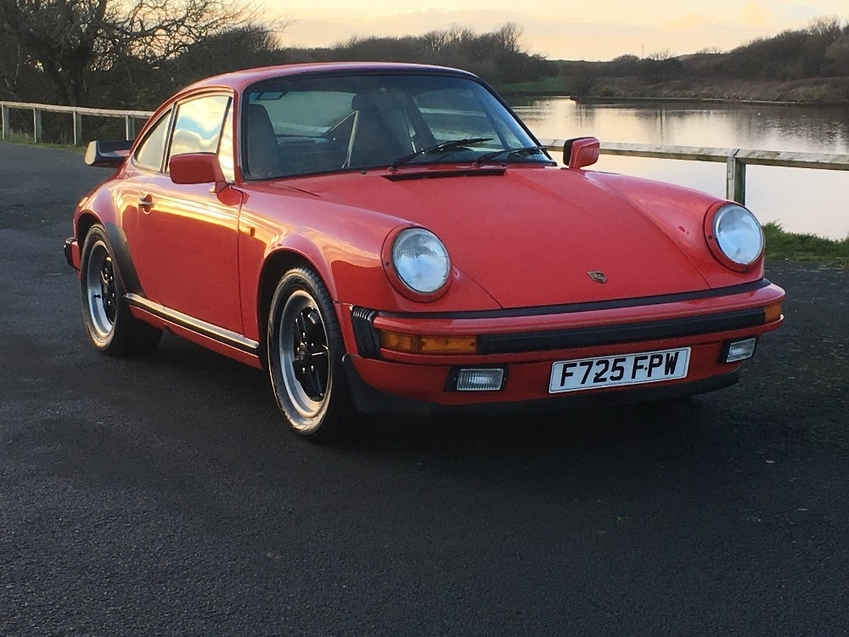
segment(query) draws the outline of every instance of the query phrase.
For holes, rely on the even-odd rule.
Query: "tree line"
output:
[[[389,60],[441,64],[468,69],[495,83],[510,82],[556,73],[543,57],[529,53],[521,44],[521,28],[511,22],[482,35],[460,26],[409,37],[356,37],[328,48],[294,48],[281,46],[277,35],[287,23],[267,23],[251,6],[228,0],[0,0],[0,100],[59,103],[64,105],[151,109],[182,86],[213,74],[264,65],[349,60]]]
[[[642,58],[635,55],[623,55],[607,62],[562,61],[557,64],[559,75],[568,78],[567,86],[576,96],[588,93],[606,78],[635,78],[644,82],[668,82],[678,80],[707,80],[719,78],[755,82],[789,82],[809,80],[817,78],[849,78],[849,25],[836,18],[820,18],[802,29],[784,31],[775,36],[757,39],[726,52],[715,49],[707,49],[690,55],[674,56],[668,51],[661,51]],[[845,98],[849,101],[849,86]]]
[[[645,82],[719,77],[753,81],[790,81],[816,77],[849,77],[849,25],[836,18],[819,19],[803,29],[785,31],[773,37],[759,39],[727,52],[712,50],[676,57],[666,50],[641,58],[627,54],[608,62],[552,61],[528,51],[521,42],[522,27],[509,22],[485,34],[457,26],[416,36],[390,37],[355,37],[328,47],[310,48],[285,47],[278,37],[287,22],[270,23],[244,0],[0,0],[0,100],[43,102],[82,106],[151,109],[182,86],[209,75],[245,68],[275,64],[355,60],[372,61],[388,60],[437,64],[464,68],[499,86],[557,76],[565,79],[560,85],[574,95],[588,94],[603,78],[628,77]]]

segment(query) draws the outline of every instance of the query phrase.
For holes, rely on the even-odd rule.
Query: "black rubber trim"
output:
[[[134,293],[126,293],[125,298],[129,305],[136,307],[173,324],[214,340],[243,352],[259,356],[259,343],[241,335],[156,303]]]
[[[144,292],[132,259],[127,239],[123,229],[114,223],[108,222],[105,226],[113,253],[118,263],[118,269],[125,291],[144,296]]]
[[[501,176],[506,172],[506,168],[479,168],[475,169],[437,170],[420,170],[413,172],[401,172],[384,175],[385,179],[395,182],[402,181],[464,177],[476,177]],[[418,167],[432,166],[436,164],[415,164],[408,167]]]
[[[727,287],[670,294],[604,301],[574,303],[546,306],[537,306],[522,308],[475,311],[446,312],[398,313],[381,311],[379,315],[394,318],[433,319],[466,319],[522,317],[551,315],[655,305],[728,296],[758,290],[769,286],[772,282],[764,278],[757,281]]]
[[[478,336],[478,354],[499,354],[598,346],[701,335],[755,327],[764,324],[764,311],[760,308],[718,314],[629,324],[512,334],[487,334]]]
[[[391,414],[421,416],[430,416],[446,414],[470,414],[496,417],[516,413],[564,411],[572,409],[603,408],[618,405],[661,400],[693,395],[721,389],[734,385],[739,381],[739,371],[696,381],[673,383],[661,383],[657,386],[632,388],[613,391],[597,391],[562,394],[531,401],[501,402],[484,402],[476,404],[459,406],[448,406],[430,402],[406,398],[377,390],[366,383],[357,372],[350,357],[346,355],[344,365],[348,383],[355,406],[359,411],[369,414]],[[481,400],[486,400],[486,392],[481,392]]]
[[[357,349],[360,355],[366,358],[379,358],[380,350],[379,336],[373,325],[374,318],[377,314],[376,310],[371,310],[356,306],[352,306],[351,311],[352,323]]]
[[[73,269],[77,269],[73,262],[72,255],[74,244],[78,245],[77,241],[75,237],[70,237],[65,240],[63,247],[63,252],[66,259],[67,264]]]

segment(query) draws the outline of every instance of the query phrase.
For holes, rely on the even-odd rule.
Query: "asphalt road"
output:
[[[168,336],[154,357],[117,361],[99,355],[86,343],[74,276],[60,253],[75,201],[106,174],[84,166],[80,154],[0,143],[0,636],[83,635],[321,635],[848,635],[849,624],[849,271],[771,262],[767,275],[788,290],[786,326],[765,338],[736,387],[669,406],[633,407],[546,417],[460,420],[379,419],[367,425],[345,446],[321,447],[298,440],[283,427],[263,374]]]

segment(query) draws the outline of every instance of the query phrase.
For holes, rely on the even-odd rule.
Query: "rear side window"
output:
[[[134,158],[137,164],[149,169],[158,171],[161,169],[165,148],[169,126],[171,113],[169,112],[162,117],[147,134],[139,146],[135,154]]]
[[[178,106],[175,124],[171,142],[169,156],[186,153],[206,152],[217,153],[222,126],[230,101],[230,97],[223,95],[211,95],[190,100]]]

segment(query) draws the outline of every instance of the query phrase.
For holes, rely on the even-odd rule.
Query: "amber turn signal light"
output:
[[[380,330],[380,346],[385,349],[399,352],[419,354],[473,354],[477,352],[477,342],[475,336],[461,336],[457,337],[405,334]]]
[[[782,314],[782,306],[780,302],[776,304],[769,305],[764,308],[764,322],[767,323],[773,322],[781,318]]]

